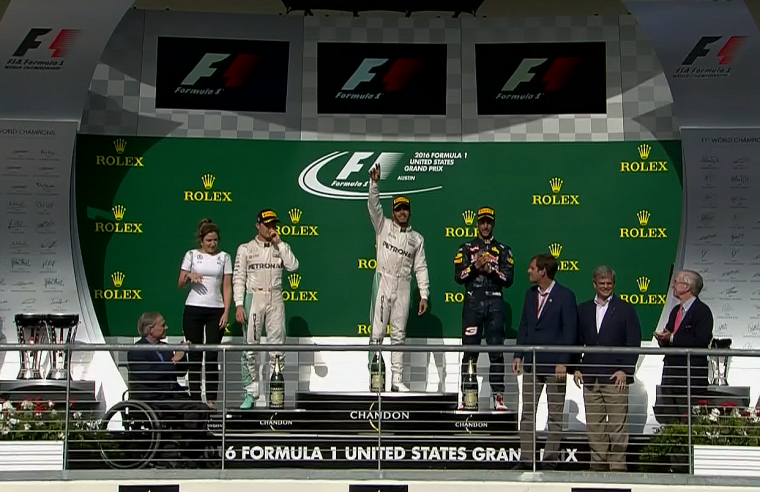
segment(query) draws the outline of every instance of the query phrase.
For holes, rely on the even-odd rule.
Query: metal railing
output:
[[[129,389],[122,398],[106,406],[95,394],[95,384],[74,379],[0,381],[0,398],[5,399],[0,417],[0,441],[62,442],[63,469],[206,468],[221,470],[238,468],[457,469],[536,471],[573,470],[681,473],[695,474],[702,465],[724,458],[728,466],[736,466],[736,459],[716,455],[728,446],[760,446],[760,420],[747,388],[708,385],[707,356],[758,357],[757,351],[700,349],[539,346],[480,346],[477,351],[484,354],[505,353],[505,409],[495,411],[489,383],[488,355],[483,356],[478,368],[479,409],[462,408],[461,379],[461,345],[191,345],[161,344],[161,352],[218,352],[218,395],[212,398],[213,383],[205,382],[206,402],[201,391],[192,396],[158,369],[173,362],[155,360],[156,345],[20,345],[0,345],[0,353],[63,350],[70,356],[83,352],[110,352],[121,366]],[[241,372],[241,353],[284,352],[285,408],[270,408],[268,362],[262,357],[257,397],[253,408],[240,409],[246,391]],[[412,392],[369,392],[371,353],[392,351],[407,353],[404,383]],[[669,357],[665,378],[649,367],[628,367],[624,389],[607,367],[577,365],[579,354],[648,355]],[[353,355],[352,362],[330,362],[324,376],[324,364],[314,361],[316,353]],[[569,355],[564,382],[559,381],[554,357]],[[520,377],[512,373],[512,353],[523,352],[525,360]],[[187,385],[187,363],[182,359],[174,376]],[[335,390],[316,390],[328,375]],[[390,364],[386,358],[387,390],[392,385]],[[533,404],[546,391],[547,406]],[[106,390],[120,381],[101,381]],[[431,353],[438,376],[429,370]],[[121,362],[123,353],[131,354],[127,363]],[[656,402],[651,388],[658,386]]]

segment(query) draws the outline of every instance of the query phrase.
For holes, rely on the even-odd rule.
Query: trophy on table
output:
[[[79,319],[79,315],[75,314],[50,314],[46,316],[48,322],[47,325],[48,339],[52,345],[68,345],[75,341]],[[60,349],[51,351],[51,365],[47,378],[53,380],[62,380],[71,379],[70,371],[71,351],[69,350]]]
[[[727,376],[729,364],[730,356],[726,355],[711,355],[708,357],[709,363],[709,380],[711,385],[720,386],[728,386]],[[709,348],[714,349],[727,350],[731,348],[732,340],[731,338],[713,338],[710,343]]]
[[[30,314],[15,314],[15,321],[17,332],[18,344],[25,346],[32,346],[36,344],[40,344],[46,328],[46,321],[44,315]],[[42,379],[40,369],[42,352],[38,350],[22,350],[19,351],[20,357],[20,369],[17,378],[27,380]]]

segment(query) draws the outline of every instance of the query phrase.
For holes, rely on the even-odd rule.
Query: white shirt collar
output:
[[[597,306],[608,305],[614,296],[614,294],[613,294],[609,296],[605,302],[602,302],[598,295],[595,296],[594,301]]]
[[[555,282],[553,279],[551,283],[544,292],[543,292],[539,286],[538,289],[539,294],[543,295],[544,294],[549,294],[553,288],[555,284]]]
[[[697,299],[696,297],[692,297],[692,298],[685,302],[681,304],[683,310],[685,314]]]

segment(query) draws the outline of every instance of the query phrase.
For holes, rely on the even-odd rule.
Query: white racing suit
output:
[[[235,262],[233,278],[233,298],[236,306],[244,306],[247,318],[246,342],[251,345],[260,343],[263,327],[266,322],[267,342],[271,344],[284,344],[286,331],[284,303],[282,297],[282,282],[283,270],[290,272],[297,270],[299,263],[287,243],[281,241],[277,246],[260,241],[258,237],[253,240],[238,247]],[[243,352],[241,358],[243,383],[247,392],[252,394],[257,393],[259,377],[258,352]],[[271,352],[269,360],[270,373],[273,369],[275,356],[280,355],[281,368],[284,368],[284,354],[280,352]]]
[[[370,315],[372,330],[370,344],[382,344],[389,322],[391,326],[391,344],[404,344],[406,336],[406,326],[409,314],[411,273],[414,271],[420,293],[421,299],[429,299],[429,278],[425,255],[423,236],[409,227],[403,228],[384,216],[380,200],[378,183],[370,179],[368,202],[369,215],[376,234],[377,258],[377,266],[372,288],[372,297]],[[391,367],[394,385],[400,384],[403,370],[403,352],[391,352]]]

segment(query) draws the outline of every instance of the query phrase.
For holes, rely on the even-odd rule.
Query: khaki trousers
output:
[[[612,471],[626,471],[626,451],[628,443],[628,401],[629,391],[627,386],[623,391],[616,389],[615,384],[607,384],[597,381],[592,384],[585,384],[583,388],[584,401],[592,470],[607,471],[608,467]]]
[[[554,375],[535,375],[531,373],[524,373],[522,390],[523,398],[522,417],[520,427],[521,453],[521,461],[525,463],[532,463],[532,459],[535,455],[535,449],[533,437],[535,425],[535,410],[545,385],[547,390],[548,418],[548,433],[543,461],[548,462],[557,461],[558,453],[562,438],[566,387],[566,380],[559,383]]]

